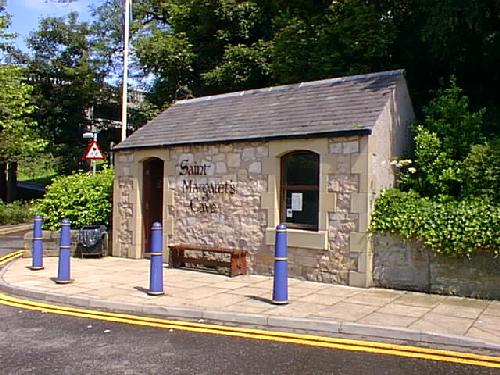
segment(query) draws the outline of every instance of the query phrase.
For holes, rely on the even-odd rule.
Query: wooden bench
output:
[[[201,245],[192,245],[180,244],[182,245],[169,246],[170,252],[169,256],[170,260],[169,262],[171,266],[175,268],[182,267],[186,267],[187,264],[194,265],[201,265],[209,267],[225,267],[229,268],[229,275],[232,277],[247,274],[247,258],[246,260],[247,251],[238,249],[221,248]],[[217,259],[212,259],[207,257],[207,253],[216,254],[230,254],[230,261],[226,261]],[[195,251],[203,253],[200,257],[187,255],[185,251]]]

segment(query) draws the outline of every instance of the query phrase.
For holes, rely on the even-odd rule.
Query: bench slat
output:
[[[178,259],[179,264],[180,263],[195,264],[211,266],[226,267],[230,266],[230,262],[219,261],[215,260],[200,258],[180,257]]]
[[[216,267],[228,267],[229,269],[230,277],[247,273],[247,263],[246,256],[247,252],[245,250],[221,248],[214,248],[204,245],[189,245],[181,244],[183,245],[169,246],[170,250],[170,264],[174,267],[178,267],[183,264],[202,265]],[[231,254],[230,260],[210,259],[209,258],[202,252],[219,254]],[[199,257],[185,256],[185,251],[201,251],[203,255]]]
[[[218,253],[241,254],[246,254],[245,250],[225,248],[211,247],[207,245],[187,245],[183,244],[181,245],[169,246],[170,249],[175,250],[179,250],[183,251],[187,250],[200,251],[209,251],[214,253]]]

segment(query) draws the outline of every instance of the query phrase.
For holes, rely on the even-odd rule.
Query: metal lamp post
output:
[[[123,71],[122,94],[122,124],[121,139],[122,143],[126,138],[127,120],[128,89],[128,73],[129,47],[130,11],[132,3],[132,0],[124,0],[124,37],[123,60]]]

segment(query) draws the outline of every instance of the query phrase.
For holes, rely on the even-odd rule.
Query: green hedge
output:
[[[29,203],[23,203],[18,201],[11,203],[4,203],[0,201],[0,225],[8,225],[13,224],[26,223],[31,221],[31,214],[30,207],[31,207]]]
[[[61,220],[65,218],[70,220],[72,228],[79,228],[85,225],[98,224],[103,224],[108,225],[112,209],[112,199],[111,199],[113,179],[113,169],[106,169],[94,175],[86,172],[76,173],[72,175],[57,177],[49,187],[48,185],[45,197],[38,203],[34,209],[35,213],[40,214],[44,217],[44,229],[54,230],[59,228]]]
[[[395,233],[403,238],[420,240],[438,253],[456,256],[470,256],[477,250],[489,251],[496,255],[500,254],[500,205],[486,196],[470,197],[460,200],[446,200],[440,201],[423,197],[414,191],[404,192],[395,189],[391,189],[383,192],[376,202],[371,224],[371,231]]]

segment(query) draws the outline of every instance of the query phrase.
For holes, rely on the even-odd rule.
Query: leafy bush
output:
[[[500,254],[500,139],[484,141],[486,137],[480,132],[484,127],[484,110],[470,112],[468,99],[452,79],[450,87],[440,91],[438,97],[431,101],[425,109],[425,117],[423,122],[415,128],[415,142],[414,161],[404,160],[391,162],[397,169],[400,191],[395,189],[384,192],[376,202],[371,225],[371,231],[396,233],[403,238],[420,240],[439,253],[456,256],[469,256],[477,250],[486,250],[496,254]]]
[[[425,127],[431,132],[436,134],[442,141],[443,147],[452,159],[459,160],[467,156],[470,149],[471,145],[484,142],[485,138],[483,134],[485,109],[483,108],[473,113],[469,107],[469,100],[467,96],[463,95],[463,90],[457,84],[456,77],[451,77],[449,87],[440,90],[435,98],[424,109],[425,116],[424,121]]]
[[[0,225],[4,225],[24,223],[29,222],[31,219],[30,204],[17,201],[12,203],[4,203],[0,201]]]
[[[485,250],[490,251],[496,255],[500,254],[500,204],[495,204],[488,196],[470,197],[460,200],[441,200],[422,197],[416,192],[402,192],[396,189],[392,189],[383,192],[376,202],[371,224],[371,230],[375,232],[384,232],[395,233],[403,238],[420,240],[438,253],[455,256],[469,256],[478,250]]]
[[[472,146],[470,153],[464,161],[463,169],[464,173],[464,193],[467,195],[489,195],[495,202],[500,203],[500,138],[485,144],[477,145]]]
[[[79,228],[85,225],[98,224],[108,224],[112,208],[111,193],[112,195],[113,172],[111,169],[106,169],[94,175],[90,173],[84,172],[77,173],[69,176],[63,176],[55,178],[52,184],[47,187],[47,191],[45,197],[39,202],[35,208],[35,213],[43,215],[44,219],[44,228],[54,230],[59,227],[62,219],[69,219],[72,224],[72,228]]]
[[[401,186],[405,189],[411,189],[428,196],[439,195],[456,195],[460,192],[461,186],[462,171],[459,162],[451,158],[450,152],[443,145],[443,141],[435,134],[420,124],[416,129],[415,144],[415,174],[402,173],[400,177]]]
[[[474,145],[483,144],[486,137],[480,132],[484,125],[484,108],[474,112],[470,110],[468,98],[456,84],[456,79],[452,77],[449,87],[439,91],[438,96],[429,103],[424,109],[424,120],[415,127],[415,138],[414,165],[416,173],[410,175],[401,173],[401,190],[414,190],[425,196],[442,196],[459,197],[464,196],[466,175],[464,163],[469,158],[469,154],[475,149]],[[472,160],[469,164],[473,164]]]

